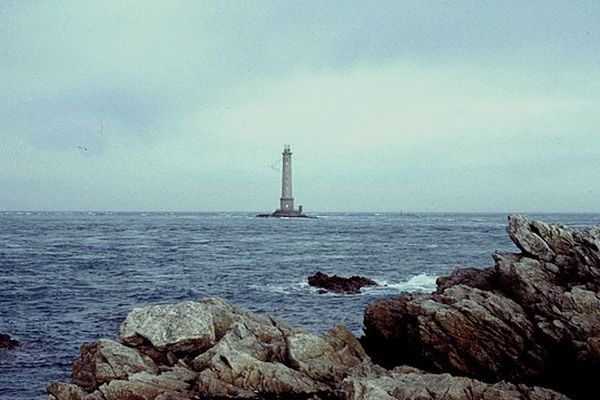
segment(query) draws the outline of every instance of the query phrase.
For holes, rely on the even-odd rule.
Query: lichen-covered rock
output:
[[[142,380],[114,380],[99,387],[97,392],[102,400],[156,400],[160,396],[167,399],[174,400],[189,400],[193,399],[193,393],[171,390],[170,388],[161,386],[161,381],[149,382]]]
[[[256,397],[256,393],[281,394],[288,393],[311,393],[320,390],[318,383],[297,371],[290,368],[284,364],[287,352],[286,343],[286,335],[293,332],[284,325],[279,325],[271,321],[265,320],[261,330],[254,324],[247,325],[240,321],[231,325],[230,329],[217,344],[194,359],[191,364],[198,373],[198,390],[202,396],[215,396],[235,398],[251,398]]]
[[[559,283],[566,287],[581,285],[596,292],[600,291],[600,227],[595,227],[580,231],[573,230],[559,225],[551,225],[538,221],[532,221],[518,215],[510,215],[507,230],[515,245],[521,249],[524,257],[540,261],[542,264],[551,263],[554,268],[553,272]]]
[[[410,295],[369,305],[365,312],[365,335],[363,342],[372,358],[388,367],[407,363],[434,372],[448,372],[489,381],[508,380],[518,382],[531,382],[555,388],[582,399],[600,399],[600,387],[594,377],[600,375],[600,227],[579,231],[527,219],[517,215],[510,215],[506,231],[522,253],[514,254],[495,252],[495,267],[482,270],[455,271],[449,278],[438,280],[438,289],[433,295]]]
[[[337,327],[327,334],[318,336],[291,329],[280,329],[279,337],[252,332],[244,325],[236,322],[224,337],[212,348],[195,358],[192,363],[195,369],[200,371],[198,380],[200,395],[236,398],[254,398],[258,392],[270,396],[304,396],[331,391],[332,385],[346,377],[351,369],[365,362],[370,362],[356,338],[345,328]],[[267,326],[265,331],[269,332],[271,327]]]
[[[188,301],[172,305],[160,305],[135,309],[130,313],[122,324],[120,330],[120,339],[125,343],[134,345],[140,343],[140,338],[148,341],[159,351],[167,350],[176,351],[189,351],[193,350],[200,351],[207,349],[216,343],[216,335],[212,310],[214,304],[210,302],[197,302]]]
[[[338,393],[340,400],[463,400],[471,399],[486,400],[568,400],[567,396],[542,388],[523,385],[516,385],[503,382],[492,384],[488,384],[472,379],[461,377],[455,377],[448,374],[400,373],[392,372],[381,376],[373,377],[348,378],[342,383]]]
[[[293,328],[278,320],[239,309],[220,299],[208,299],[199,302],[138,309],[127,317],[121,328],[122,343],[106,340],[82,346],[82,359],[74,367],[73,384],[53,384],[48,387],[49,400],[124,400],[265,399],[314,400],[367,399],[497,399],[562,400],[566,398],[552,391],[526,386],[501,383],[485,383],[472,379],[424,373],[416,368],[404,367],[388,371],[372,362],[357,339],[344,327],[339,326],[322,335],[315,335]],[[455,368],[461,368],[460,358],[466,356],[459,344],[442,344],[463,329],[469,332],[493,325],[499,327],[496,337],[490,337],[489,348],[482,342],[473,347],[471,355],[479,357],[479,365],[490,364],[489,370],[500,371],[503,363],[512,364],[522,362],[529,366],[528,353],[537,354],[535,349],[525,347],[515,340],[504,345],[514,347],[510,356],[495,360],[492,353],[499,350],[503,336],[527,337],[535,328],[530,321],[521,319],[522,308],[512,300],[468,286],[458,285],[447,289],[438,297],[441,302],[435,320],[423,321],[424,325],[433,324],[444,327],[447,337],[422,336],[422,340],[457,363]],[[414,313],[420,306],[422,315],[428,315],[435,303],[415,304]],[[458,314],[469,318],[467,327],[455,324]],[[187,318],[198,322],[198,330],[188,321],[178,321]],[[577,295],[578,303],[584,308],[585,297]],[[513,320],[507,324],[510,313]]]
[[[70,400],[82,394],[80,390],[73,391],[74,387],[87,390],[91,400],[134,399],[232,398],[314,398],[329,398],[337,385],[353,371],[366,372],[375,368],[357,340],[345,327],[336,327],[322,336],[313,335],[291,327],[275,319],[241,310],[220,299],[208,299],[199,302],[134,310],[124,321],[121,328],[122,343],[106,340],[82,346],[82,359],[74,365],[73,383],[78,386],[53,386],[48,389],[54,400]],[[198,323],[199,329],[195,330],[189,320],[180,322],[187,317],[192,320],[207,319]],[[210,340],[202,341],[198,332],[206,332]]]
[[[120,339],[126,344],[133,346],[143,346],[147,342],[160,352],[165,353],[201,353],[212,347],[226,335],[234,324],[238,323],[266,339],[280,335],[282,330],[293,329],[279,321],[279,326],[274,319],[245,311],[235,307],[221,299],[214,298],[197,301],[188,301],[172,305],[160,305],[134,309],[120,326]]]
[[[293,395],[317,393],[329,389],[326,385],[315,381],[300,372],[290,368],[281,363],[262,361],[245,353],[233,350],[217,352],[208,367],[200,371],[198,379],[200,394],[207,397],[214,396],[241,398],[254,398],[258,393],[271,396],[278,395]]]
[[[371,368],[370,360],[359,342],[346,327],[336,326],[324,335],[320,336],[304,333],[297,333],[287,337],[288,361],[292,367],[300,371],[313,379],[320,381],[333,382],[341,381],[354,369],[360,366]]]
[[[143,371],[154,373],[158,372],[158,368],[150,358],[141,354],[136,350],[111,340],[102,339],[95,343],[82,345],[80,350],[82,359],[74,364],[73,371],[73,383],[78,385],[87,390],[95,389],[103,383],[118,379],[127,379],[129,375],[135,373]]]
[[[60,382],[56,382],[49,385],[46,390],[49,395],[49,400],[82,400],[89,394],[79,386],[72,384]]]
[[[458,285],[447,288],[440,294],[425,296],[416,295],[377,303],[367,308],[365,318],[368,346],[382,364],[389,367],[406,363],[439,372],[445,371],[460,374],[476,371],[479,378],[489,381],[527,377],[534,375],[544,356],[544,350],[533,342],[535,327],[525,314],[521,306],[508,298],[467,286]]]

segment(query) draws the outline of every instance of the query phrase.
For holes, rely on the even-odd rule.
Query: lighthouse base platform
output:
[[[285,210],[277,210],[272,213],[268,214],[260,214],[256,216],[265,218],[269,217],[280,218],[318,218],[315,216],[308,215],[298,210],[291,210],[293,211]]]

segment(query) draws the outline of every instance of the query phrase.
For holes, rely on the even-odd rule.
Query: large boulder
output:
[[[220,306],[211,302],[199,302],[188,301],[172,305],[159,305],[141,308],[135,308],[127,317],[121,325],[120,332],[120,339],[125,343],[135,345],[147,341],[159,351],[203,351],[215,344],[217,334],[213,318],[214,308]]]
[[[359,293],[363,287],[370,286],[377,286],[376,282],[368,278],[360,276],[352,276],[348,278],[341,277],[336,275],[330,276],[319,271],[307,278],[309,285],[335,293],[342,294],[355,294]]]
[[[442,294],[426,296],[415,295],[376,303],[365,310],[365,323],[369,324],[367,328],[368,348],[380,363],[388,367],[406,363],[433,371],[475,376],[486,381],[512,380],[534,375],[544,355],[542,348],[533,342],[535,326],[526,316],[521,306],[508,298],[463,285],[458,285],[447,289]],[[373,337],[375,331],[378,337]]]
[[[577,231],[563,227],[530,220],[518,215],[510,215],[507,232],[521,253],[515,254],[497,252],[493,255],[495,267],[479,270],[455,271],[451,277],[438,280],[438,290],[432,295],[410,295],[378,302],[367,307],[364,317],[365,331],[363,343],[372,357],[386,367],[409,364],[434,372],[448,372],[492,382],[504,380],[535,383],[555,388],[582,399],[600,398],[600,387],[594,381],[600,370],[600,227]]]

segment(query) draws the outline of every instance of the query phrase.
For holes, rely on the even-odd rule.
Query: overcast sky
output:
[[[331,1],[270,2],[266,1],[5,1],[0,1],[0,210],[81,210],[270,211],[277,207],[280,194],[280,161],[283,144],[290,143],[294,156],[294,197],[308,211],[600,211],[600,2],[566,1]]]

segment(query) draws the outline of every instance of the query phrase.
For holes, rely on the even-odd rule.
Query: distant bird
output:
[[[86,147],[81,146],[77,146],[75,147],[83,151],[88,151],[88,148]]]
[[[278,160],[277,160],[272,163],[271,162],[270,168],[275,171],[279,171],[280,169],[279,165],[280,161]]]

